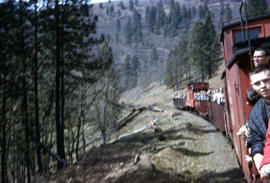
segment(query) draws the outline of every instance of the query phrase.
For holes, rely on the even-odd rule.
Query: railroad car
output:
[[[212,94],[208,92],[209,91],[209,83],[205,82],[198,82],[194,83],[195,82],[188,84],[185,91],[181,94],[174,96],[173,101],[175,107],[179,109],[194,111],[205,118],[213,122],[214,124],[220,131],[225,132],[225,106],[223,102],[221,102],[213,101]]]
[[[189,107],[197,111],[201,115],[213,121],[214,125],[222,131],[224,131],[226,135],[230,140],[236,151],[237,157],[247,181],[248,182],[264,182],[265,180],[259,179],[255,166],[252,167],[246,162],[245,157],[248,153],[244,140],[237,135],[238,130],[247,123],[251,107],[246,102],[246,90],[251,87],[248,74],[253,69],[252,54],[255,49],[261,47],[268,49],[270,49],[270,14],[250,19],[246,19],[244,23],[241,17],[241,21],[236,22],[223,26],[221,33],[220,40],[223,45],[225,70],[223,72],[221,78],[223,82],[223,89],[225,101],[225,104],[220,105],[210,100],[197,100],[194,96],[195,89],[193,84],[187,85],[187,92],[185,98],[178,99],[174,99],[174,103],[177,108],[182,108]],[[201,90],[208,90],[209,84],[208,86]],[[197,91],[201,89],[198,83]]]
[[[174,104],[176,108],[181,109],[194,109],[196,104],[194,96],[194,93],[198,91],[207,91],[209,87],[209,83],[202,82],[199,82],[195,83],[189,83],[187,86],[185,93],[181,94],[183,95],[175,96],[173,99]]]

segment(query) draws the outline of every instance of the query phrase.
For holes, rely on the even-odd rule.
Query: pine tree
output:
[[[134,55],[131,60],[131,78],[132,76],[131,85],[132,87],[136,87],[138,82],[138,78],[140,73],[140,62],[138,56]]]
[[[113,14],[114,12],[114,8],[113,3],[110,8],[110,14]]]
[[[135,0],[135,5],[138,6],[139,6],[139,0]]]
[[[205,41],[204,33],[205,35],[204,29],[204,25],[201,21],[197,21],[191,31],[191,36],[190,34],[188,49],[189,58],[189,62],[197,71],[198,69],[201,75],[201,80],[204,81],[205,77],[205,54],[203,49]]]
[[[157,24],[156,22],[156,28],[158,32],[165,24],[166,19],[166,15],[163,5],[162,1],[160,0],[157,5],[157,13],[156,20]]]
[[[99,3],[99,8],[102,9],[103,9],[103,4],[101,3]]]
[[[125,60],[124,69],[124,74],[126,79],[125,84],[126,89],[130,89],[136,86],[138,81],[138,78],[140,70],[140,63],[139,58],[135,55],[131,57],[130,55],[127,55]]]
[[[117,11],[117,16],[120,17],[121,15],[121,10],[119,8]]]
[[[188,57],[188,49],[187,45],[188,43],[187,36],[183,31],[180,35],[179,40],[177,44],[173,50],[170,53],[168,57],[164,80],[165,84],[169,87],[176,86],[177,88],[181,86],[181,82],[184,78],[184,77],[188,78],[190,73],[190,67],[188,61],[187,63]]]
[[[131,56],[129,55],[127,55],[125,59],[124,65],[123,69],[124,67],[124,78],[126,78],[125,81],[125,85],[124,83],[125,89],[126,90],[130,88],[132,88],[132,82],[131,82],[133,78],[132,79],[131,73],[133,72],[132,69],[132,65]]]
[[[191,11],[192,13],[192,17],[196,17],[197,13],[197,10],[195,6],[193,6]]]
[[[127,8],[123,5],[125,4],[121,1],[119,3],[119,7],[123,10],[125,10]]]
[[[119,34],[121,31],[121,22],[119,18],[116,20],[116,29]]]
[[[157,10],[155,6],[151,6],[149,16],[149,20],[148,24],[149,24],[148,26],[150,31],[153,32],[156,30],[156,18]]]
[[[227,4],[224,10],[224,22],[226,23],[230,23],[230,22],[232,18],[232,11],[229,4]]]
[[[206,17],[205,23],[201,22],[196,22],[196,23],[191,32],[189,43],[188,52],[190,60],[189,61],[192,66],[200,72],[202,82],[206,77],[210,78],[218,64],[220,55],[220,46],[218,40],[217,34],[211,18],[211,14]]]
[[[157,8],[156,6],[146,7],[145,16],[145,22],[147,29],[151,32],[156,32],[158,33],[163,26],[165,26],[167,16],[166,18],[166,16],[163,5],[162,1],[160,0],[157,5]]]
[[[169,87],[173,86],[173,82],[174,78],[172,72],[173,74],[173,62],[170,58],[170,56],[169,54],[166,66],[166,68],[164,76],[164,84],[168,87],[166,88],[171,88]]]
[[[148,30],[150,30],[150,9],[148,5],[145,10],[145,14],[144,18],[145,16],[144,22]]]
[[[129,0],[129,10],[132,11],[133,11],[134,7],[134,3],[133,0]]]
[[[126,43],[130,45],[131,43],[131,41],[133,34],[132,26],[131,19],[129,16],[126,24],[124,28],[124,32],[125,38]]]
[[[142,29],[141,16],[136,9],[134,9],[133,14],[133,21],[132,25],[133,29],[133,36],[135,40],[136,44],[140,41],[142,40]]]
[[[116,32],[115,37],[116,43],[119,43],[120,40],[119,35],[121,31],[121,23],[119,18],[117,18],[116,23]]]
[[[199,15],[200,19],[203,19],[209,14],[210,10],[209,10],[207,1],[205,1],[202,6],[201,4],[199,7]]]
[[[208,15],[206,18],[204,26],[205,32],[205,46],[203,49],[205,50],[206,56],[206,66],[205,70],[207,71],[208,78],[211,78],[215,70],[218,66],[220,60],[219,60],[221,53],[220,45],[218,40],[218,36],[217,34],[211,18],[211,15]]]
[[[220,30],[224,24],[224,0],[220,0],[220,13],[219,15],[218,26]]]
[[[268,9],[268,4],[266,0],[248,0],[248,6],[247,11],[248,17],[255,17],[263,15],[267,13]]]

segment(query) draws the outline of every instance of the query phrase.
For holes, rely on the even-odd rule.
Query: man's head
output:
[[[270,65],[268,64],[262,64],[257,67],[249,74],[250,78],[251,84],[254,90],[265,99],[269,102],[270,102]]]
[[[248,104],[252,106],[254,106],[256,103],[260,98],[260,97],[255,91],[253,88],[248,88],[246,91],[246,99]]]
[[[270,55],[268,50],[264,48],[258,48],[254,51],[253,55],[253,59],[254,67],[256,67],[262,64],[269,64]]]

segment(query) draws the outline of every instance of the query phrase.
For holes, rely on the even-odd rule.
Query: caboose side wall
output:
[[[243,117],[245,118],[241,119],[246,122],[248,121],[249,114],[252,107],[248,104],[247,105],[246,94],[246,90],[249,88],[251,88],[249,76],[248,74],[251,70],[250,61],[249,63],[249,58],[245,58],[245,61],[242,61],[239,65],[240,68],[242,68],[238,71],[240,71],[241,87],[240,91],[242,92],[242,98],[241,98],[243,106]]]
[[[235,112],[233,108],[231,107],[233,99],[232,98],[232,94],[231,88],[232,88],[230,83],[231,79],[228,78],[231,78],[228,68],[227,67],[225,71],[224,86],[226,86],[225,91],[226,111],[226,129],[227,133],[232,141],[233,144],[235,144],[233,136],[233,124],[235,120],[234,117]],[[225,65],[228,63],[232,56],[232,46],[231,46],[233,43],[232,37],[232,33],[231,29],[227,29],[229,30],[224,30],[223,35],[224,38],[223,41],[224,57]]]
[[[230,109],[231,119],[231,129],[229,129],[232,134],[233,140],[236,143],[234,144],[239,144],[239,141],[237,137],[236,133],[241,126],[241,116],[242,112],[239,106],[241,106],[241,100],[238,100],[242,97],[241,95],[239,85],[240,87],[239,67],[238,69],[237,65],[234,65],[231,69],[227,71],[226,75],[227,81],[228,103]],[[239,150],[237,146],[234,148],[236,148],[237,154],[239,154]]]
[[[249,73],[251,68],[250,65],[249,59],[248,57],[238,65],[239,67],[239,80],[240,78],[239,84],[240,82],[239,89],[239,106],[238,106],[240,114],[240,124],[239,122],[240,127],[238,129],[234,129],[236,133],[242,125],[243,126],[247,121],[249,116],[249,114],[251,107],[247,104],[246,103],[246,90],[251,87],[250,84],[250,82],[248,74]],[[236,134],[234,135],[238,136],[240,146],[239,144],[239,146],[241,149],[241,158],[240,162],[242,166],[243,171],[249,173],[249,170],[248,165],[245,160],[245,155],[248,154],[248,153],[244,140],[241,138]]]
[[[246,113],[245,108],[245,92],[242,92],[247,85],[245,84],[246,82],[246,78],[242,75],[245,71],[236,64],[234,64],[231,68],[226,70],[227,95],[224,96],[227,97],[226,101],[228,102],[227,104],[230,110],[230,114],[227,112],[226,116],[227,122],[226,122],[228,130],[230,134],[231,140],[232,140],[240,163],[247,179],[250,175],[248,166],[245,160],[245,156],[247,152],[244,142],[237,134],[238,130],[244,125],[246,121],[245,116]]]

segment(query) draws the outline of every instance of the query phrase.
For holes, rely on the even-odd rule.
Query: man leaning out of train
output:
[[[259,48],[257,48],[253,53],[253,63],[254,67],[257,67],[262,64],[270,64],[270,54],[268,50],[268,49],[261,47]],[[256,103],[260,97],[259,96],[254,90],[253,88],[249,88],[246,92],[248,92],[253,95],[257,97],[253,97],[253,99],[254,100],[250,101],[253,106]]]
[[[270,64],[263,64],[255,68],[249,75],[252,87],[261,97],[251,110],[249,118],[249,124],[251,136],[252,145],[251,150],[251,154],[250,154],[253,158],[255,164],[260,174],[261,178],[270,178],[270,128],[267,129],[267,126],[270,126],[270,111]]]
[[[258,48],[254,51],[253,55],[253,59],[254,67],[256,67],[262,64],[270,64],[269,62],[270,58],[270,54],[268,50],[264,48]]]

